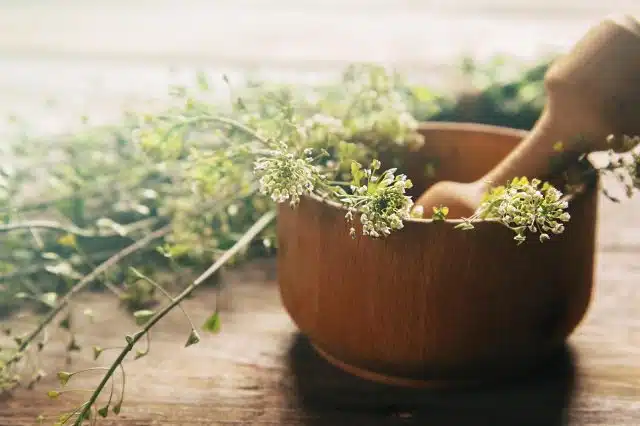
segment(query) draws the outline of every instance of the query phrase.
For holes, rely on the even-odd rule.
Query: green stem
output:
[[[117,404],[116,402],[117,411],[119,412],[123,402],[126,388],[126,373],[122,364],[122,362],[120,362],[118,366],[121,372],[122,376],[121,390],[119,398]],[[87,407],[89,407],[94,404],[89,399]],[[145,333],[146,336],[149,333]],[[98,394],[100,393],[99,391]]]
[[[168,292],[158,283],[153,280],[140,272],[134,267],[129,267],[137,276],[150,284],[160,291],[165,296],[172,302],[174,301],[174,297]],[[193,323],[189,315],[182,306],[183,305],[178,305],[190,324],[192,328],[195,328]]]
[[[105,274],[101,283],[117,297],[122,297],[122,291],[115,286],[109,282],[108,278]],[[95,270],[97,267],[95,264],[86,253],[80,246],[76,245],[75,247],[78,253],[84,260],[89,266],[91,268]]]
[[[111,267],[119,262],[126,257],[134,253],[143,248],[153,241],[162,237],[169,233],[171,229],[171,225],[166,225],[132,244],[109,258],[81,280],[63,297],[57,307],[52,309],[45,318],[24,340],[19,347],[18,352],[23,352],[48,324],[64,309],[75,295]]]
[[[268,145],[268,141],[258,134],[252,129],[236,120],[227,117],[206,115],[208,116],[199,116],[184,120],[170,127],[166,134],[168,136],[173,132],[183,127],[201,123],[209,122],[228,125],[236,129],[241,131],[262,143],[263,144]]]
[[[147,322],[145,326],[137,333],[130,340],[115,360],[91,396],[80,415],[78,419],[82,419],[90,408],[96,401],[105,386],[117,368],[121,365],[125,358],[139,340],[158,322],[186,298],[200,285],[218,270],[238,252],[251,242],[261,231],[267,227],[276,216],[276,212],[272,210],[265,214],[249,228],[245,234],[211,266],[203,273],[188,287],[170,303]],[[75,426],[81,426],[81,421],[77,421]]]
[[[121,235],[115,232],[101,234],[96,232],[84,229],[71,225],[64,225],[57,222],[44,220],[35,220],[31,221],[18,223],[11,223],[4,225],[0,225],[0,232],[9,232],[17,230],[23,230],[46,229],[75,235],[85,237],[108,237],[117,236]],[[152,226],[160,220],[156,218],[147,218],[123,227],[127,232],[148,226]]]
[[[108,400],[106,404],[106,408],[110,406],[113,399],[114,392],[115,388],[115,382],[112,378],[111,381],[111,388]]]
[[[63,424],[65,424],[73,417],[82,409],[83,409],[86,404],[85,402],[84,404],[83,404],[75,409],[72,413],[68,415],[62,423]]]
[[[15,279],[21,278],[46,271],[47,264],[43,263],[43,264],[34,265],[21,270],[4,274],[0,274],[0,282]],[[112,249],[111,251],[103,251],[99,252],[89,255],[89,259],[93,261],[103,261],[109,258],[114,254]]]
[[[69,373],[69,378],[77,374],[80,374],[85,372],[94,371],[105,370],[108,368],[104,367],[90,367],[92,368],[88,368],[72,372],[73,373]]]
[[[39,220],[35,221],[31,221],[22,223],[11,223],[4,225],[0,225],[0,232],[8,232],[16,230],[48,229],[71,234],[88,237],[97,236],[94,232],[86,230],[73,226],[66,226],[52,221]]]

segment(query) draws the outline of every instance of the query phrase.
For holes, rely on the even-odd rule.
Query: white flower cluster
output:
[[[631,136],[623,135],[620,139],[611,134],[607,139],[607,142],[611,147],[609,151],[609,162],[603,167],[599,171],[611,173],[616,177],[619,182],[623,184],[627,197],[632,197],[635,191],[640,190],[640,153],[637,149],[640,145],[640,136]],[[605,189],[604,191],[606,196],[612,200],[617,202],[620,201],[612,196]]]
[[[389,235],[392,230],[398,230],[404,227],[404,220],[410,218],[410,214],[413,204],[411,197],[405,195],[407,189],[412,188],[412,182],[404,175],[395,175],[396,169],[389,169],[380,176],[375,176],[375,171],[379,169],[381,164],[378,160],[374,160],[370,169],[362,171],[356,167],[355,174],[361,173],[367,180],[366,184],[350,186],[353,193],[343,198],[343,202],[349,207],[346,217],[348,221],[353,221],[353,212],[357,210],[361,213],[360,217],[363,235],[375,238]],[[355,237],[355,229],[351,228],[351,235]],[[355,181],[359,183],[360,177],[356,176]]]
[[[565,211],[568,206],[568,202],[562,198],[563,194],[548,183],[544,183],[540,189],[541,180],[535,179],[529,180],[523,177],[515,179],[506,186],[492,189],[477,211],[476,215],[484,219],[497,219],[517,233],[514,238],[519,244],[526,240],[525,232],[540,233],[539,238],[541,242],[551,239],[549,234],[561,234],[565,228],[563,222],[570,221],[570,214]]]
[[[276,202],[281,203],[289,200],[291,206],[295,206],[299,203],[301,195],[311,193],[319,176],[318,168],[312,164],[311,149],[305,149],[302,158],[289,151],[285,143],[279,142],[274,149],[270,150],[269,155],[260,158],[255,162],[254,171],[260,178],[259,183],[261,193],[269,196]]]

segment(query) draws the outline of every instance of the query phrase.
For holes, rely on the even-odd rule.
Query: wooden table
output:
[[[280,304],[272,261],[267,261],[230,274],[232,304],[222,313],[223,329],[220,334],[204,336],[200,344],[183,349],[189,329],[185,317],[174,311],[154,330],[150,356],[127,364],[127,394],[121,415],[101,421],[106,425],[273,425],[338,426],[342,425],[519,426],[576,425],[640,426],[640,221],[636,217],[640,211],[640,199],[618,205],[603,200],[600,225],[596,293],[589,313],[569,342],[566,353],[528,380],[489,389],[461,392],[432,392],[392,389],[358,380],[335,369],[318,357],[299,334]],[[54,374],[58,369],[73,370],[96,365],[91,359],[91,345],[122,345],[125,334],[134,332],[135,326],[117,310],[115,301],[104,295],[86,294],[76,309],[90,307],[97,313],[96,324],[80,324],[79,340],[86,348],[74,358],[72,367],[65,366],[61,344],[53,345],[46,354],[48,376],[34,391],[21,390],[0,402],[0,426],[32,425],[37,414],[55,414],[72,402],[82,402],[76,394],[67,394],[56,401],[49,400],[44,392],[57,387]],[[213,289],[203,289],[185,305],[195,321],[200,324],[211,311],[214,298]],[[91,387],[99,377],[92,372],[71,381],[69,387]]]

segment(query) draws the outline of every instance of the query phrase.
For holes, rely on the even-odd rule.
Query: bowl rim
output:
[[[449,130],[469,132],[470,131],[478,132],[523,138],[528,135],[531,131],[512,127],[472,122],[440,121],[422,121],[418,123],[417,132],[433,130]]]
[[[478,132],[523,138],[531,131],[506,126],[494,125],[481,123],[467,122],[441,121],[423,121],[418,123],[417,132],[435,130],[446,130],[468,132]],[[411,217],[403,220],[404,223],[427,224],[432,224],[437,222],[439,226],[443,224],[458,225],[464,223],[466,220],[462,218],[438,220],[431,218],[415,218]],[[344,212],[346,215],[347,210],[342,204],[313,193],[302,194],[300,198],[308,198],[317,202]],[[474,226],[490,226],[493,224],[503,226],[501,222],[497,219],[482,219],[473,222]],[[572,194],[567,196],[569,203],[577,197]]]

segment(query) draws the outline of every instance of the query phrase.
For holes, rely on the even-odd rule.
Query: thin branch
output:
[[[170,232],[171,226],[167,225],[153,232],[117,253],[112,256],[87,275],[81,280],[61,299],[59,303],[39,324],[23,341],[19,347],[18,352],[23,352],[53,318],[66,307],[71,299],[80,291],[111,267],[115,265],[125,258],[143,248],[155,240],[161,238]]]
[[[56,222],[43,220],[34,220],[34,221],[10,223],[5,225],[0,225],[0,232],[9,232],[17,230],[47,229],[81,236],[90,237],[98,235],[95,232],[79,228],[72,225],[64,225]]]
[[[134,267],[129,267],[138,277],[147,282],[153,286],[172,302],[174,301],[174,297],[167,291],[158,283],[149,277],[143,274]],[[194,328],[194,324],[190,317],[186,311],[182,306],[183,305],[178,305],[178,307],[186,317],[192,328]]]
[[[59,303],[38,325],[35,330],[28,335],[19,346],[18,353],[22,353],[39,334],[55,317],[60,312],[66,307],[71,299],[79,292],[96,279],[103,273],[111,267],[117,264],[126,257],[138,251],[143,249],[154,240],[161,238],[168,234],[172,228],[171,224],[167,224],[110,257],[82,279],[61,299]],[[212,205],[219,204],[215,207],[219,209],[223,208],[227,205],[217,200],[212,202]],[[256,186],[252,185],[244,196],[253,194],[256,190]],[[5,369],[9,364],[8,362]]]
[[[23,269],[8,273],[4,274],[0,274],[0,282],[7,281],[13,279],[25,277],[38,273],[46,271],[47,263],[41,263]],[[91,261],[103,261],[109,258],[114,254],[114,250],[109,250],[93,253],[88,256]]]
[[[44,220],[34,220],[34,221],[10,223],[4,225],[0,225],[0,232],[9,232],[17,230],[22,230],[45,229],[71,234],[84,237],[104,237],[119,236],[120,234],[116,232],[102,233],[80,228],[73,225],[65,225],[57,222]],[[157,223],[160,220],[156,218],[147,218],[131,224],[123,226],[123,230],[127,233],[134,230]]]
[[[230,118],[219,116],[208,115],[204,116],[199,116],[183,120],[175,124],[167,131],[166,135],[168,136],[173,132],[185,126],[189,126],[195,124],[208,122],[226,125],[241,131],[255,139],[264,145],[268,145],[268,141],[251,128],[236,120]]]
[[[144,327],[131,338],[128,341],[126,345],[110,367],[80,414],[79,419],[82,419],[91,408],[115,371],[122,363],[127,355],[134,347],[137,342],[158,322],[192,293],[195,289],[211,276],[236,254],[246,246],[263,230],[267,227],[276,216],[276,211],[272,210],[266,213],[247,230],[243,236],[212,265],[202,274],[188,287],[170,303],[147,322]],[[76,420],[76,426],[81,426],[81,420]]]

